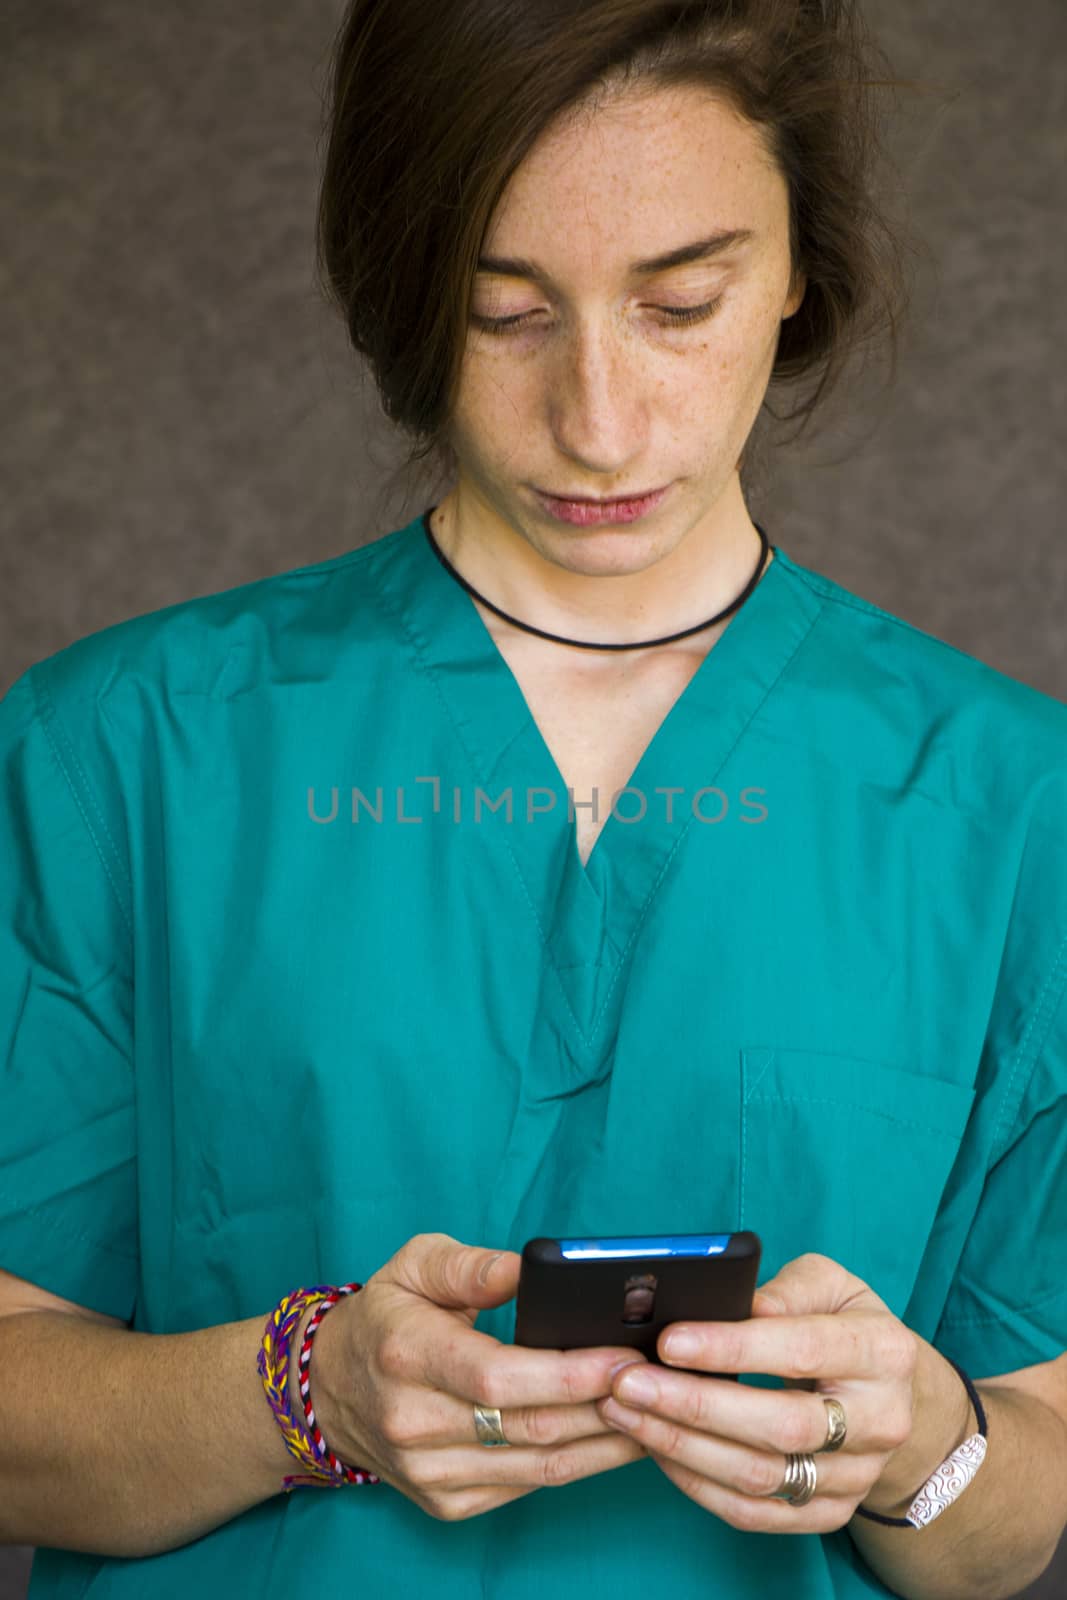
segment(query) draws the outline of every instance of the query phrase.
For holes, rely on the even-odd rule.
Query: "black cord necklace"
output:
[[[759,524],[755,524],[760,537],[761,549],[759,561],[751,578],[742,592],[731,604],[706,621],[674,634],[657,639],[616,644],[608,643],[579,641],[552,634],[523,622],[500,609],[478,592],[452,565],[437,543],[432,531],[430,519],[437,506],[425,510],[422,520],[424,531],[434,552],[446,570],[465,590],[497,615],[523,630],[549,640],[588,649],[605,650],[631,650],[669,643],[692,635],[727,617],[741,606],[754,590],[762,573],[769,549],[777,554],[776,546],[770,545],[766,533]]]

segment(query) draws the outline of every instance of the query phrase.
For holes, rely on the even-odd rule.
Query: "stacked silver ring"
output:
[[[787,1454],[787,1466],[782,1485],[772,1497],[784,1498],[794,1505],[800,1506],[806,1504],[814,1495],[817,1485],[817,1475],[813,1455],[809,1453],[797,1454]]]

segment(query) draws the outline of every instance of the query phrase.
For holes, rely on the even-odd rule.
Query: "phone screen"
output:
[[[559,1240],[560,1253],[567,1259],[601,1259],[655,1256],[659,1257],[708,1256],[719,1254],[727,1249],[731,1235],[726,1233],[709,1235],[689,1234],[622,1237],[605,1240],[589,1239]]]

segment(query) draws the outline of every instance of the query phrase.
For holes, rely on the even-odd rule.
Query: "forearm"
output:
[[[888,1587],[907,1600],[1008,1600],[1037,1579],[1048,1567],[1067,1521],[1067,1429],[1054,1411],[1032,1396],[1006,1387],[988,1388],[977,1386],[987,1417],[988,1445],[986,1456],[970,1485],[935,1520],[919,1530],[885,1526],[855,1515],[846,1527],[865,1561]],[[907,1504],[884,1509],[888,1515],[905,1516]]]
[[[27,1312],[0,1319],[0,1424],[0,1543],[36,1545],[130,1558],[154,1555],[187,1544],[282,1490],[283,1476],[304,1471],[287,1448],[269,1406],[257,1368],[257,1354],[268,1312],[259,1317],[180,1334],[156,1335],[115,1328],[56,1311]],[[313,1311],[306,1310],[298,1327],[299,1335]]]

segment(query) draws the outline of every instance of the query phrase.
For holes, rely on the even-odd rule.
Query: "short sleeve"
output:
[[[1052,1360],[1067,1351],[1067,940],[1065,936],[1046,984],[1033,1030],[1036,1052],[1007,1140],[989,1168],[933,1344],[976,1380]]]
[[[75,1302],[131,1322],[139,1272],[132,1032],[132,963],[128,903],[114,836],[86,761],[84,727],[76,746],[35,668],[28,669],[0,703],[0,1267]],[[92,701],[77,706],[78,719],[90,714]]]

